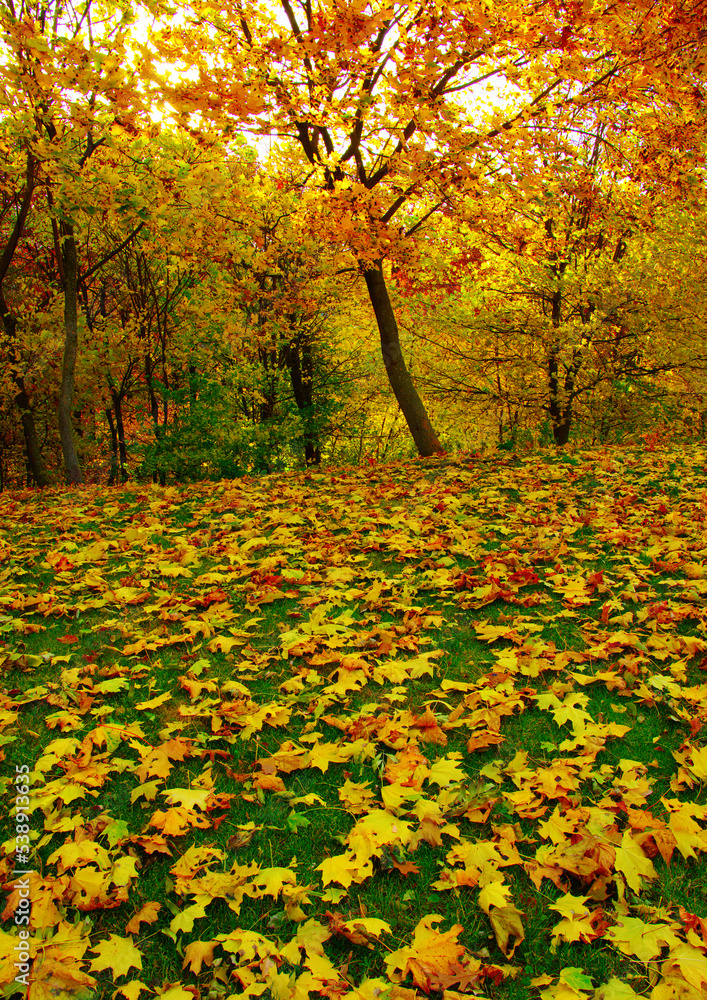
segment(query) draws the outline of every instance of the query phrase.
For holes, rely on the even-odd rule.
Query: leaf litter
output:
[[[1,745],[8,802],[16,790],[13,762],[30,766],[31,997],[35,1000],[96,995],[181,998],[210,996],[335,997],[491,996],[699,998],[707,985],[707,917],[661,895],[667,872],[693,872],[707,846],[705,641],[707,475],[704,450],[601,450],[557,458],[447,459],[170,488],[55,490],[0,495]],[[11,813],[0,862],[5,892],[1,953],[11,957],[20,896],[12,876],[18,862]],[[611,953],[621,974],[598,983],[578,965],[542,972],[540,956]],[[527,904],[545,913],[545,940],[528,940]],[[624,754],[628,742],[656,722],[642,761]],[[408,908],[375,911],[392,879]],[[159,951],[177,955],[181,978],[160,979]],[[10,995],[17,971],[7,956],[0,965],[0,986]],[[455,920],[472,909],[485,938]]]

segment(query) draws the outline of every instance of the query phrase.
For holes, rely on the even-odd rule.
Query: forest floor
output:
[[[0,779],[6,802],[0,862],[5,897],[0,928],[0,993],[29,992],[31,1000],[107,997],[182,1000],[243,996],[412,999],[416,996],[621,1000],[700,1000],[707,988],[707,716],[707,453],[691,449],[630,449],[418,461],[189,486],[63,489],[0,495]]]

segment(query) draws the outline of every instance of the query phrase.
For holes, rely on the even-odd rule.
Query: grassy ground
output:
[[[416,991],[499,998],[700,998],[707,983],[707,848],[705,635],[707,474],[704,451],[685,449],[448,459],[176,488],[58,490],[0,496],[0,768],[6,803],[1,866],[6,899],[0,927],[0,988],[25,992],[11,948],[28,941],[32,1000],[159,995],[172,1000],[225,996],[412,998]],[[23,865],[14,807],[24,764],[30,789],[29,860]],[[30,868],[31,924],[26,924],[16,870]]]

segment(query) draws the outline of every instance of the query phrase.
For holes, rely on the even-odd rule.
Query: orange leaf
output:
[[[145,923],[152,924],[158,919],[158,914],[162,907],[160,903],[153,901],[149,901],[143,905],[139,911],[133,916],[126,926],[125,931],[129,934],[137,934],[141,923]]]
[[[264,790],[281,791],[285,791],[285,786],[282,778],[277,775],[258,773],[253,776],[253,784],[258,787]]]
[[[210,967],[213,963],[213,954],[216,943],[215,941],[206,942],[202,941],[195,941],[186,946],[185,951],[185,955],[182,968],[186,968],[189,964],[190,971],[196,974],[200,973],[203,964]]]
[[[432,925],[444,919],[439,915],[425,915],[416,926],[412,945],[392,953],[385,960],[390,980],[399,983],[406,977],[408,973],[412,975],[415,986],[429,993],[432,980],[445,975],[451,975],[458,964],[458,960],[465,952],[465,947],[457,942],[458,934],[464,930],[461,924],[455,924],[448,932],[439,933]]]

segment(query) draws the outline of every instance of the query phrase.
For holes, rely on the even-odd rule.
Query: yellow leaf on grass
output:
[[[117,988],[112,995],[114,999],[118,997],[119,994],[126,998],[126,1000],[137,1000],[141,992],[145,991],[149,991],[149,987],[145,984],[138,980],[134,980]]]
[[[614,977],[605,984],[596,990],[593,1000],[634,1000],[638,1000],[639,996],[630,985]]]
[[[479,894],[478,902],[480,906],[488,915],[491,907],[502,908],[506,906],[511,892],[511,887],[503,882],[501,876],[496,880],[491,882],[482,888]]]
[[[292,869],[281,867],[271,867],[260,870],[253,878],[247,894],[253,898],[259,898],[265,895],[271,895],[277,898],[285,885],[296,885],[296,877]]]
[[[160,1000],[194,1000],[194,993],[186,989],[179,984],[174,984],[166,989],[160,995]]]
[[[162,783],[159,779],[154,781],[143,783],[132,790],[130,798],[132,805],[138,798],[143,797],[150,801],[151,801],[155,798]]]
[[[352,932],[360,932],[366,937],[371,936],[377,939],[383,933],[392,934],[391,926],[384,920],[376,918],[355,918],[348,921],[343,921],[343,926]]]
[[[322,872],[322,881],[325,886],[332,882],[336,882],[347,889],[354,881],[360,882],[373,873],[373,865],[369,858],[359,858],[351,851],[347,851],[345,854],[327,858],[315,869]]]
[[[225,654],[229,653],[235,646],[241,646],[245,644],[245,639],[231,636],[219,635],[212,639],[206,647],[211,652],[221,652]]]
[[[213,954],[216,943],[215,941],[195,941],[185,947],[185,955],[182,968],[186,968],[189,964],[190,971],[198,975],[201,971],[202,965],[211,966],[213,963]]]
[[[191,578],[193,575],[191,571],[177,563],[173,563],[168,561],[161,561],[157,563],[157,567],[161,575],[166,576],[170,578],[183,577]]]
[[[606,936],[624,955],[633,956],[646,963],[659,956],[663,947],[673,948],[681,944],[681,940],[668,925],[660,923],[647,923],[636,917],[622,915],[615,925],[607,929]]]
[[[91,961],[90,967],[93,972],[110,970],[115,977],[126,974],[131,967],[142,970],[142,960],[140,951],[135,947],[131,938],[122,938],[114,934],[109,934],[108,938],[101,941],[90,950],[96,953],[97,957]]]
[[[569,919],[574,919],[583,917],[587,915],[589,911],[586,905],[587,896],[578,897],[569,893],[559,898],[556,903],[548,905],[548,908],[555,910],[563,917]]]
[[[629,886],[634,892],[639,893],[642,887],[643,879],[656,879],[657,874],[651,860],[647,857],[638,843],[631,835],[630,830],[625,829],[620,847],[616,847],[615,858],[615,868],[624,875]]]
[[[676,970],[692,986],[704,996],[707,983],[707,956],[700,950],[685,943],[681,943],[671,950],[667,960],[661,970],[664,976],[670,976]]]
[[[171,700],[172,696],[170,692],[164,692],[164,693],[150,700],[138,703],[134,706],[136,710],[151,710],[156,708],[168,701]]]
[[[459,752],[448,753],[445,757],[439,758],[430,766],[428,779],[431,783],[435,783],[445,788],[452,784],[467,780],[467,775],[459,762],[463,756]]]
[[[408,844],[412,837],[412,830],[410,824],[391,813],[384,810],[373,810],[358,821],[349,834],[348,842],[355,851],[365,854],[377,853],[382,845],[395,843]]]
[[[176,915],[170,923],[170,930],[175,933],[177,932],[190,933],[193,929],[195,920],[200,919],[205,916],[205,909],[203,905],[198,902],[187,907]]]
[[[179,805],[184,808],[191,810],[197,807],[203,811],[206,810],[207,802],[213,798],[213,792],[211,788],[195,788],[189,789],[183,788],[163,789],[160,794],[166,797],[167,805]]]
[[[316,743],[309,752],[309,760],[310,766],[319,768],[323,773],[327,772],[330,763],[344,763],[351,759],[352,753],[350,746],[326,742],[328,743]]]

